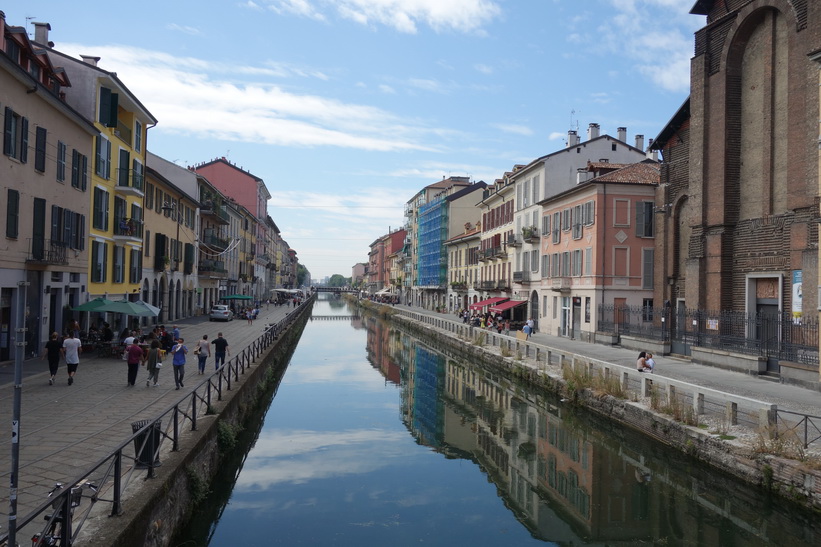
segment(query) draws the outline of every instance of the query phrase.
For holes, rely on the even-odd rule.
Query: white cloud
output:
[[[408,81],[408,85],[417,89],[438,93],[448,93],[449,91],[441,82],[432,79],[416,78],[410,78]]]
[[[384,84],[382,84],[378,86],[378,87],[381,92],[388,94],[395,94],[396,90],[392,87],[388,85]]]
[[[491,126],[496,128],[506,133],[515,134],[525,136],[530,136],[534,134],[533,130],[526,126],[515,124],[491,124]]]
[[[200,35],[201,31],[194,27],[182,25],[179,25],[175,23],[170,23],[165,26],[169,30],[181,32],[185,34],[192,35]]]
[[[479,72],[488,75],[493,74],[494,70],[492,67],[484,64],[477,64],[473,67]]]
[[[425,25],[438,32],[447,31],[466,33],[477,33],[485,25],[501,13],[501,8],[491,0],[312,0],[268,0],[268,8],[276,13],[297,15],[326,21],[325,11],[335,10],[340,17],[368,26],[381,25],[393,28],[399,32],[412,34],[418,32],[419,25]]]
[[[103,57],[100,67],[115,66],[119,77],[161,123],[153,130],[223,140],[286,146],[328,146],[377,151],[416,150],[433,150],[425,141],[430,135],[441,134],[444,130],[426,127],[417,121],[403,120],[384,110],[367,105],[347,103],[332,98],[291,92],[278,85],[256,80],[317,73],[310,71],[300,71],[275,63],[262,66],[216,64],[196,58],[181,58],[155,51],[117,46],[93,47],[95,54]],[[88,51],[88,46],[66,44],[62,51]],[[240,77],[254,78],[243,84]],[[428,80],[434,89],[439,85]]]
[[[558,132],[553,132],[548,135],[548,140],[552,141],[555,140],[564,139],[568,136],[567,135],[566,133]]]

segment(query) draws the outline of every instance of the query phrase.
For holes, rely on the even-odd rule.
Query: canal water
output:
[[[245,431],[234,459],[227,462],[209,497],[176,544],[190,546],[324,545],[367,546],[444,545],[494,546],[501,545],[708,545],[713,546],[820,545],[821,533],[815,517],[765,493],[712,471],[692,458],[670,450],[635,433],[572,408],[542,392],[438,350],[379,319],[362,315],[341,300],[319,300],[286,369],[278,377],[256,423]]]

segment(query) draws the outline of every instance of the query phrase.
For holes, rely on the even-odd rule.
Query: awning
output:
[[[519,301],[509,301],[501,303],[489,308],[489,312],[498,313],[517,306],[522,305],[527,303],[526,299]]]
[[[508,300],[508,297],[496,297],[477,302],[473,304],[469,305],[469,309],[479,310],[485,306],[496,304],[503,301]]]

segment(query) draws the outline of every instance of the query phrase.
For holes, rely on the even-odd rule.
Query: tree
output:
[[[308,273],[307,269],[304,265],[297,263],[297,286],[300,287],[305,285],[305,280]]]
[[[335,274],[330,277],[328,284],[331,287],[343,287],[350,284],[350,279],[345,277],[340,274]]]

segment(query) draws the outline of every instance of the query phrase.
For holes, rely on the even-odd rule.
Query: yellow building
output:
[[[90,256],[87,294],[89,299],[101,296],[128,298],[135,301],[139,296],[142,268],[144,177],[146,161],[146,130],[158,122],[117,77],[116,73],[97,67],[98,57],[83,56],[81,61],[49,48],[48,53],[55,63],[65,67],[74,84],[66,93],[66,102],[92,121],[100,133],[93,141],[93,155],[89,160],[91,208],[91,219],[89,232]],[[40,38],[48,44],[47,35]]]

